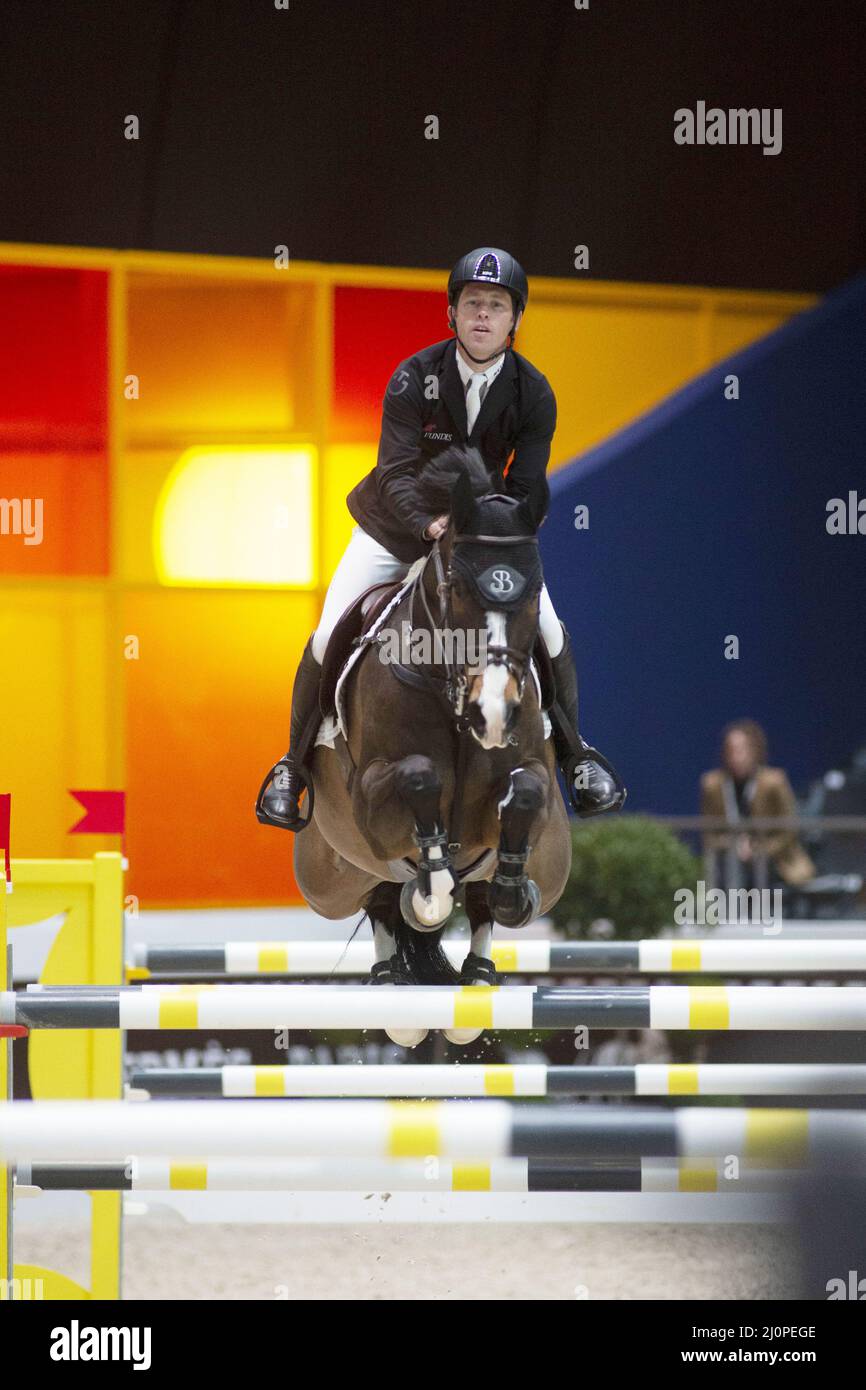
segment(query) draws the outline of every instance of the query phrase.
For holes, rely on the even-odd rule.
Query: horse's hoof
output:
[[[373,963],[367,983],[373,985],[408,985],[412,983],[408,975],[403,969],[397,955],[393,955],[387,959]]]
[[[519,929],[528,925],[538,916],[541,900],[541,892],[534,879],[527,879],[525,885],[526,903],[521,907],[519,898],[516,902],[510,885],[501,896],[505,900],[497,902],[496,882],[492,885],[490,893],[490,907],[494,922],[498,925],[510,929]]]
[[[407,1029],[384,1029],[389,1039],[397,1045],[406,1048],[414,1048],[426,1038],[429,1030],[424,1029],[411,1030]]]
[[[459,984],[464,985],[473,985],[484,984],[493,986],[498,984],[499,980],[494,961],[488,958],[480,956],[470,951],[465,958],[462,964]]]
[[[483,1029],[480,1028],[476,1029],[450,1029],[443,1030],[444,1037],[450,1042],[459,1046],[463,1046],[473,1042],[483,1034]]]
[[[416,882],[412,880],[403,884],[400,896],[400,906],[401,914],[406,925],[419,932],[429,932],[438,931],[445,923],[453,910],[453,898],[448,912],[432,921],[421,920],[416,913],[414,900],[418,892]]]
[[[409,985],[411,981],[402,969],[396,956],[386,960],[377,962],[372,965],[368,983],[372,985]],[[386,1029],[386,1034],[392,1042],[401,1047],[412,1048],[416,1046],[426,1038],[429,1029]]]
[[[471,985],[494,986],[496,982],[496,971],[493,961],[470,952],[464,960],[459,981],[460,985]],[[462,1029],[451,1028],[443,1030],[445,1038],[455,1045],[464,1046],[476,1040],[484,1032],[484,1028]]]

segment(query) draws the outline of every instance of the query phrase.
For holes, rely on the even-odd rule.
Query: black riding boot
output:
[[[305,828],[312,813],[314,794],[312,780],[305,766],[321,719],[319,704],[319,690],[322,668],[312,655],[312,637],[305,647],[293,685],[290,730],[290,746],[288,752],[269,772],[259,792],[256,804],[256,817],[262,823],[298,832]],[[306,814],[302,815],[298,806],[304,789],[307,793]]]
[[[556,687],[556,700],[550,711],[557,760],[567,785],[572,806],[579,816],[586,817],[621,808],[626,798],[626,790],[614,768],[598,750],[585,744],[578,730],[578,698],[577,679],[567,630],[563,624],[564,646],[559,655],[551,658]]]

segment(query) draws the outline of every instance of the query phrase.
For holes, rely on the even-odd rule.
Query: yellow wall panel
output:
[[[154,549],[157,519],[164,486],[185,450],[176,449],[135,449],[124,454],[119,461],[116,478],[115,514],[119,576],[128,583],[159,583]],[[318,502],[316,481],[317,463],[312,445],[298,443],[283,446],[288,451],[307,449],[310,455],[310,499],[304,499],[307,516],[299,518],[297,508],[286,507],[275,512],[263,509],[259,526],[262,541],[283,548],[292,547],[292,528],[303,520],[308,529],[296,550],[299,556],[311,545],[312,582],[303,587],[315,586],[317,563],[315,525]],[[336,522],[340,511],[335,491],[332,511]],[[330,520],[325,520],[325,537],[330,536]],[[243,452],[244,444],[238,440],[237,449]]]
[[[12,842],[14,854],[29,857],[90,855],[96,850],[118,847],[110,836],[69,837],[68,830],[83,814],[81,806],[67,793],[69,788],[101,788],[111,785],[112,750],[116,748],[117,709],[108,689],[120,672],[120,644],[116,648],[114,669],[108,643],[110,602],[100,588],[78,588],[72,584],[27,592],[23,587],[7,594],[0,610],[0,648],[3,654],[2,718],[0,722],[0,766],[4,790],[12,793]]]
[[[701,328],[698,316],[687,307],[660,301],[654,304],[633,304],[601,301],[577,305],[533,301],[519,335],[519,350],[544,371],[557,395],[558,423],[552,449],[552,466],[557,466],[600,441],[664,398],[700,369]]]
[[[153,546],[153,521],[162,487],[181,452],[177,448],[157,450],[136,449],[124,453],[118,461],[114,505],[116,548],[118,559],[118,578],[126,582],[139,583],[157,583]]]
[[[323,511],[322,540],[322,583],[327,584],[348,542],[355,523],[345,504],[345,499],[354,486],[376,465],[377,443],[365,444],[332,445],[326,450],[323,477],[322,507]]]
[[[767,335],[779,327],[791,316],[787,312],[764,312],[720,305],[713,310],[711,329],[712,361],[719,361]]]

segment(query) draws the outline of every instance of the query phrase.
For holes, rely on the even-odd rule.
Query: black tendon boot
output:
[[[256,803],[256,817],[262,823],[297,832],[304,829],[312,814],[314,795],[312,779],[306,767],[312,745],[321,720],[319,704],[319,690],[322,668],[312,655],[312,637],[306,645],[293,685],[290,730],[290,746],[287,753],[269,772],[260,789]],[[303,816],[299,807],[300,798],[306,789],[307,795]]]
[[[556,687],[556,700],[549,712],[553,728],[554,744],[558,763],[568,787],[571,803],[578,816],[587,817],[622,808],[627,793],[616,771],[598,750],[585,744],[578,731],[578,700],[577,679],[567,631],[563,624],[564,646],[559,655],[551,658]]]

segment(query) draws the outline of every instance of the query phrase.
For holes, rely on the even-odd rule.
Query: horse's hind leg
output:
[[[304,832],[295,837],[294,852],[294,868],[297,884],[305,900],[313,910],[328,919],[341,919],[350,916],[362,908],[366,896],[378,880],[373,874],[359,868],[346,859],[325,840],[315,820],[311,819]]]
[[[412,982],[405,976],[395,930],[396,921],[400,920],[399,906],[400,884],[383,881],[376,885],[366,898],[364,906],[371,925],[374,949],[374,962],[370,976],[370,984],[403,984]]]
[[[369,982],[374,985],[405,985],[413,983],[408,971],[399,948],[398,934],[402,921],[400,906],[400,885],[388,882],[380,882],[367,897],[365,906],[372,930],[374,945],[374,961]],[[387,1028],[386,1033],[398,1046],[415,1047],[427,1036],[428,1028]]]
[[[494,964],[489,955],[492,939],[492,924],[489,903],[489,886],[486,881],[473,881],[464,885],[464,906],[470,925],[471,934],[470,949],[463,962],[459,978],[460,985],[492,986],[496,984],[497,978]],[[446,1038],[454,1044],[465,1045],[476,1040],[484,1030],[480,1027],[460,1028],[443,1029]]]
[[[470,947],[461,969],[461,984],[496,983],[496,973],[492,955],[492,944],[493,924],[489,900],[489,884],[484,880],[468,882],[464,888],[464,905],[470,928]]]

